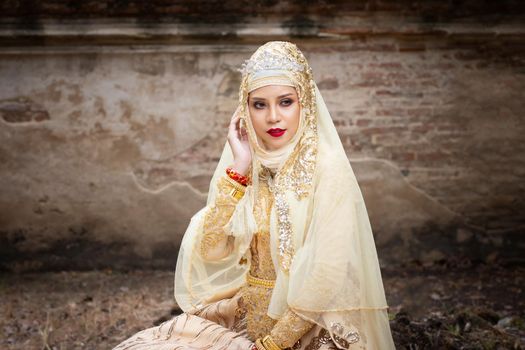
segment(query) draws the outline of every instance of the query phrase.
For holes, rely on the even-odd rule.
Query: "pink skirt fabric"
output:
[[[193,313],[184,313],[155,327],[148,328],[139,332],[116,346],[113,350],[195,350],[199,349],[216,350],[247,350],[251,348],[252,342],[247,336],[246,327],[246,320],[240,311],[239,304],[242,295],[239,291],[235,296],[212,303]],[[296,343],[292,349],[297,350],[337,350],[327,331],[321,327],[316,325],[311,329]]]

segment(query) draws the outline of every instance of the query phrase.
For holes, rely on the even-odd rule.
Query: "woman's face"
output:
[[[300,120],[300,105],[296,89],[293,87],[281,85],[269,85],[256,89],[249,93],[248,98],[248,104],[251,121],[259,142],[265,149],[270,151],[279,149],[287,144],[293,137],[297,131]]]

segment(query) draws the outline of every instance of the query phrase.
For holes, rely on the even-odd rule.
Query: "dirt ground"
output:
[[[110,349],[124,339],[142,329],[156,325],[180,313],[173,297],[173,271],[135,271],[121,272],[106,270],[102,271],[73,272],[7,273],[0,275],[0,289],[2,297],[0,301],[0,349],[42,349],[47,350],[94,349]],[[383,269],[383,279],[388,302],[390,306],[391,327],[397,349],[523,349],[525,342],[525,267],[504,267],[497,265],[476,265],[455,262],[424,267],[416,264],[397,269]]]

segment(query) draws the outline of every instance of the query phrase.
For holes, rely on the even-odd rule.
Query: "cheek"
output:
[[[300,108],[298,107],[292,110],[289,116],[289,122],[290,128],[291,128],[295,131],[297,130],[299,125],[300,119]]]
[[[265,126],[263,122],[261,122],[261,117],[256,114],[258,113],[251,113],[251,122],[254,130],[256,134],[260,136],[261,135],[265,134],[266,130],[264,128]]]

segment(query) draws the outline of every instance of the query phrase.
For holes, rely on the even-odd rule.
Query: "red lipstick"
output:
[[[285,133],[286,129],[274,128],[267,130],[267,133],[274,137],[279,137],[283,135]]]

